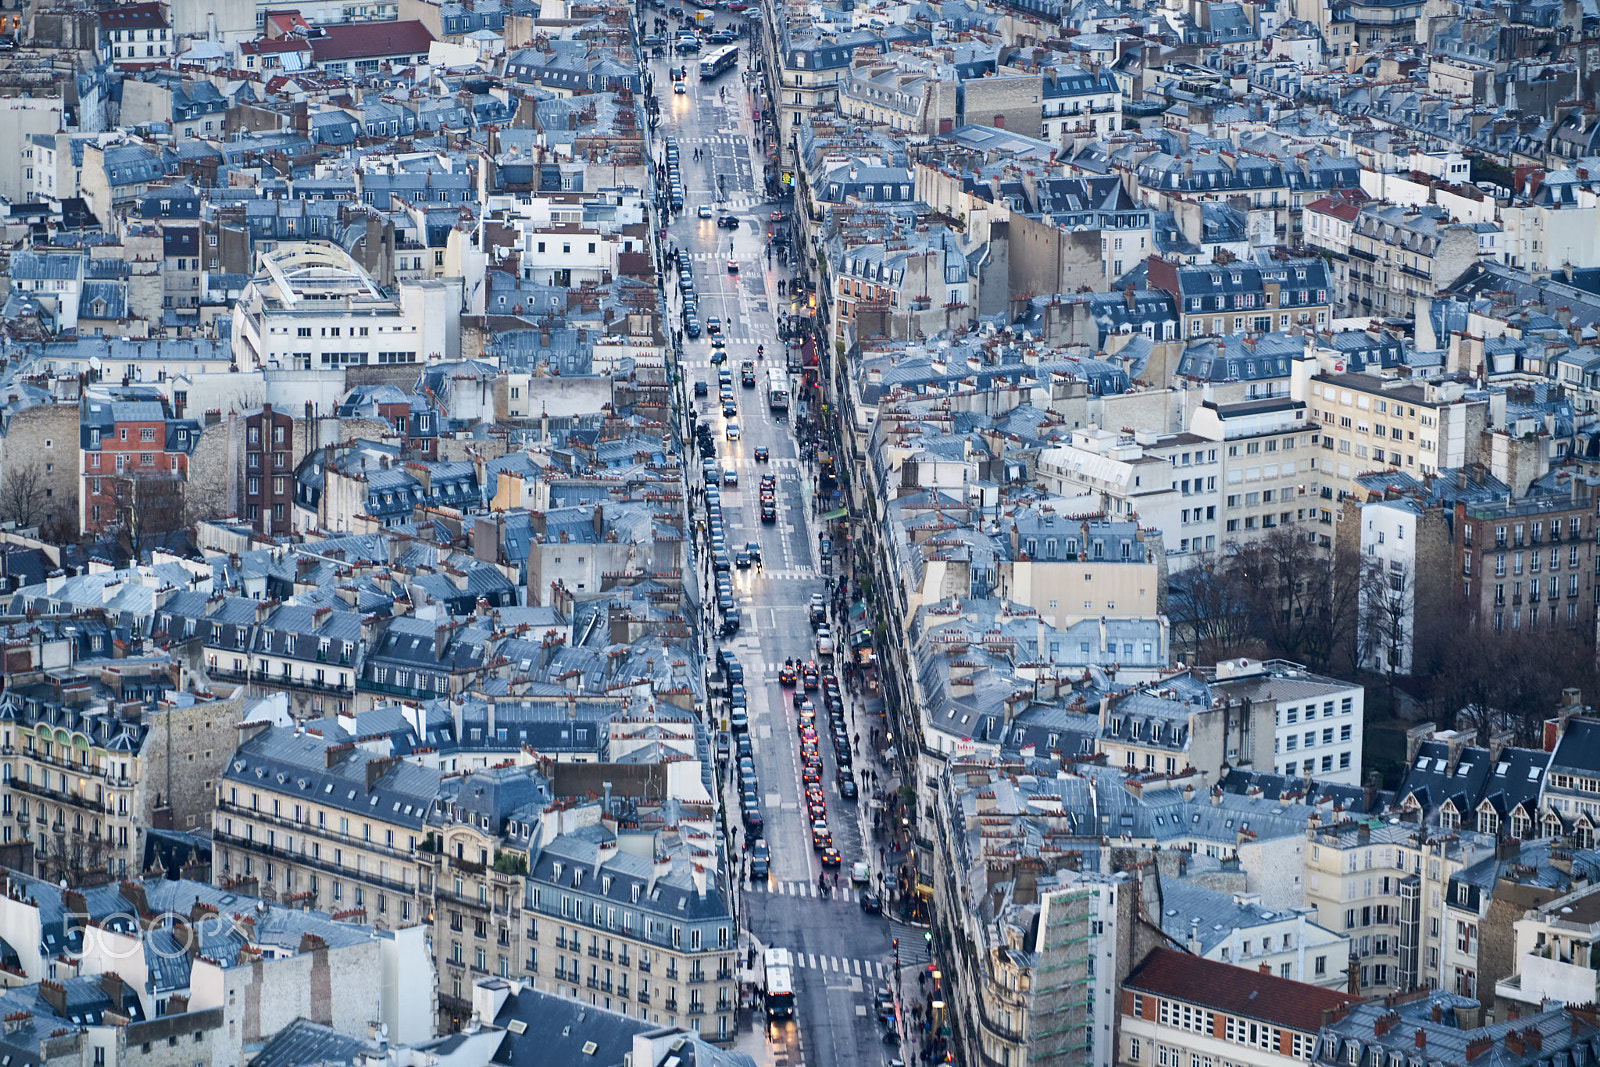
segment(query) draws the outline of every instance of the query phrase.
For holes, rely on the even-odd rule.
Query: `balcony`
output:
[[[679,1007],[677,999],[668,999],[663,1005],[664,1010],[670,1013],[676,1013]]]
[[[602,980],[599,985],[599,989],[602,993],[609,994],[613,993],[613,986],[611,982],[606,980]]]
[[[686,982],[689,984],[703,984],[706,980],[706,974],[700,970],[695,970],[690,972]]]
[[[696,1001],[691,1001],[686,1014],[693,1016],[702,1015],[706,1012],[703,1003]]]
[[[601,955],[597,945],[591,944],[587,951],[588,956],[592,958],[597,958]]]
[[[368,886],[381,887],[413,897],[419,888],[414,884],[339,865],[306,852],[296,852],[237,834],[218,829],[213,831],[216,839],[236,845],[246,852],[259,855],[277,857],[301,866],[318,870]]]
[[[557,982],[568,981],[569,977],[568,972],[559,964],[553,976]],[[577,981],[577,975],[573,973],[570,980]]]
[[[567,939],[562,935],[558,935],[553,945],[559,950],[565,950],[576,945],[571,945]]]
[[[649,1004],[650,1000],[650,993],[646,990],[640,990],[637,995],[638,1002],[642,1004]]]
[[[596,977],[591,977],[587,979],[586,984],[587,988],[594,990],[598,990],[600,987],[600,983]]]
[[[728,981],[732,980],[733,974],[731,969],[725,967],[718,970],[714,978],[720,982]]]
[[[629,967],[631,964],[631,957],[626,951],[622,951],[619,955],[617,961],[618,964],[623,967]]]
[[[675,967],[670,967],[665,973],[665,978],[669,981],[679,981],[679,970]]]
[[[298,821],[262,810],[249,808],[234,802],[220,801],[216,804],[217,810],[291,830],[314,838],[321,842],[331,842],[367,851],[384,854],[409,863],[417,857],[415,851],[392,846],[370,839],[334,831],[307,821]]]
[[[608,949],[601,950],[600,955],[601,960],[605,962],[614,962],[614,955],[612,951]]]
[[[652,966],[649,960],[643,957],[641,957],[638,967],[641,972],[647,974],[651,972]]]
[[[730,1001],[726,999],[719,999],[715,1009],[718,1014],[726,1013],[732,1011],[732,1006]]]
[[[524,962],[523,969],[526,973],[537,974],[537,969],[536,960],[531,956]]]

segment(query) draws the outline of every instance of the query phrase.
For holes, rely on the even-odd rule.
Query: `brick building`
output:
[[[243,502],[245,518],[257,534],[270,537],[287,536],[291,531],[295,481],[294,430],[292,418],[266,404],[261,411],[246,415],[245,472]]]
[[[9,400],[4,409],[3,434],[0,438],[0,470],[9,478],[16,472],[28,472],[38,480],[38,513],[23,525],[39,525],[47,537],[59,537],[62,542],[76,540],[80,519],[79,405],[74,402],[41,401],[20,396],[15,400]],[[0,515],[0,519],[21,518],[15,513]]]
[[[1559,628],[1593,634],[1596,599],[1600,594],[1594,575],[1600,549],[1595,540],[1595,505],[1592,488],[1584,479],[1570,479],[1570,496],[1523,499],[1507,502],[1455,505],[1454,579],[1464,621],[1504,629],[1550,630]]]
[[[132,520],[138,497],[129,484],[146,479],[166,478],[182,482],[187,478],[189,457],[199,437],[199,424],[196,420],[171,418],[164,399],[159,394],[128,391],[115,394],[91,393],[81,401],[80,445],[83,457],[80,497],[80,527],[86,532],[102,532]]]
[[[1121,985],[1119,1063],[1141,1067],[1188,1067],[1189,1062],[1246,1063],[1253,1067],[1296,1067],[1311,1057],[1326,1015],[1359,1000],[1355,997],[1312,985],[1159,947],[1150,953]]]

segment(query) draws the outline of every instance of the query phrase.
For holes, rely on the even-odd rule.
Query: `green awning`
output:
[[[822,514],[822,519],[827,520],[836,520],[845,518],[847,514],[847,509],[842,507]]]

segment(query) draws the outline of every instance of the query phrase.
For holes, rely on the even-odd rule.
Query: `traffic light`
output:
[[[931,943],[933,936],[930,929],[924,933],[925,942]]]
[[[898,950],[898,937],[892,939],[893,946],[897,952]]]

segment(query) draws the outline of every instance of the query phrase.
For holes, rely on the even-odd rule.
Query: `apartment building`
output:
[[[1496,630],[1577,630],[1586,634],[1593,631],[1600,588],[1595,569],[1600,559],[1600,544],[1596,543],[1595,504],[1585,479],[1570,479],[1571,496],[1537,497],[1489,503],[1457,503],[1454,515],[1453,565],[1449,571],[1465,621],[1491,625]]]
[[[939,914],[948,918],[953,943],[942,980],[945,1020],[967,1063],[1036,1063],[1050,1067],[1087,1067],[1112,1061],[1118,979],[1129,971],[1139,891],[1129,874],[1069,870],[1066,852],[1084,843],[1072,833],[1077,820],[1066,801],[1082,783],[1012,777],[990,763],[956,761],[939,779],[936,866],[933,891]]]
[[[1309,407],[1308,417],[1319,423],[1323,484],[1335,493],[1356,491],[1353,480],[1366,472],[1394,468],[1420,477],[1447,468],[1463,467],[1477,458],[1479,438],[1487,417],[1488,399],[1468,394],[1467,384],[1458,381],[1418,382],[1407,379],[1388,379],[1365,373],[1305,374],[1315,367],[1310,360],[1300,360],[1292,384],[1293,395]]]
[[[1224,403],[1206,399],[1192,414],[1189,431],[1204,440],[1218,442],[1221,528],[1218,544],[1249,542],[1276,528],[1294,526],[1317,538],[1326,547],[1331,541],[1332,512],[1321,491],[1319,465],[1316,448],[1321,428],[1308,404],[1287,395]],[[1206,447],[1208,464],[1212,448]]]
[[[520,962],[536,988],[634,1015],[661,1025],[691,1029],[708,1041],[726,1043],[734,1037],[738,988],[735,976],[738,938],[729,900],[730,881],[722,875],[712,806],[678,805],[672,823],[653,817],[641,819],[638,833],[622,828],[593,804],[572,811],[563,823],[549,819],[525,881],[521,906],[527,925],[528,956]]]
[[[177,665],[163,657],[87,661],[72,669],[10,673],[0,707],[0,771],[7,787],[0,796],[0,841],[33,841],[33,870],[43,877],[84,885],[124,877],[143,871],[147,830],[157,825],[190,832],[208,827],[214,787],[232,747],[241,701],[237,696],[212,697],[176,689]]]
[[[85,532],[100,532],[133,520],[133,509],[145,503],[131,488],[131,483],[145,479],[171,479],[182,482],[187,476],[189,459],[198,441],[200,428],[196,420],[170,417],[165,399],[153,392],[120,391],[114,393],[88,392],[81,402],[81,460],[80,525]],[[161,497],[164,504],[170,505],[173,498]]]
[[[1494,984],[1497,1001],[1513,1005],[1524,1013],[1537,1012],[1546,1001],[1575,1005],[1595,1004],[1600,998],[1600,887],[1587,886],[1531,908],[1515,922],[1514,973]]]
[[[1274,259],[1259,255],[1256,260],[1179,266],[1153,255],[1147,260],[1148,286],[1167,292],[1176,300],[1181,318],[1180,333],[1185,337],[1245,332],[1263,333],[1295,326],[1325,328],[1332,313],[1326,262],[1320,257]]]
[[[1432,205],[1364,205],[1351,227],[1348,242],[1348,314],[1359,315],[1413,317],[1418,300],[1430,301],[1438,290],[1448,287],[1479,259],[1482,235],[1475,224],[1452,222],[1446,209]]]
[[[1174,944],[1182,946],[1193,955],[1339,991],[1346,989],[1345,965],[1349,956],[1349,937],[1317,925],[1312,908],[1267,909],[1248,895],[1223,893],[1183,878],[1160,878],[1160,898],[1147,906],[1153,911],[1159,904],[1161,928]]]
[[[1086,136],[1096,139],[1121,129],[1122,93],[1109,69],[1090,70],[1076,64],[1049,69],[1043,76],[1041,109],[1042,125],[1041,138],[1069,149],[1075,145],[1075,138]]]
[[[1438,990],[1421,990],[1357,1004],[1333,1014],[1323,1029],[1311,1060],[1315,1067],[1347,1067],[1351,1064],[1399,1064],[1423,1061],[1454,1064],[1493,1063],[1500,1067],[1527,1067],[1591,1057],[1598,1031],[1596,1016],[1585,1006],[1540,1005],[1529,1011],[1488,1013],[1473,999]]]
[[[1164,600],[1165,578],[1160,535],[1151,535],[1135,521],[1084,521],[1058,515],[1051,504],[1015,509],[1009,532],[1011,557],[997,563],[997,591],[1000,596],[1032,608],[1058,630],[1086,616],[1145,617],[1157,615]]]
[[[165,65],[173,51],[174,41],[165,3],[153,2],[130,3],[105,11],[99,17],[99,59],[118,68]]]
[[[1410,823],[1362,820],[1308,829],[1305,857],[1305,903],[1316,908],[1318,924],[1350,937],[1360,989],[1365,996],[1425,985],[1445,985],[1441,959],[1442,939],[1450,935],[1445,927],[1442,901],[1451,879],[1461,869],[1492,853],[1493,840],[1471,832],[1431,829]]]
[[[1547,836],[1568,835],[1577,848],[1595,848],[1596,827],[1600,822],[1600,721],[1584,717],[1574,717],[1575,703],[1563,707],[1556,723],[1546,723],[1547,748],[1556,734],[1541,801],[1544,813],[1542,830]]]
[[[419,852],[439,785],[439,772],[389,756],[377,756],[351,742],[333,742],[308,727],[244,726],[245,739],[238,745],[217,785],[216,813],[213,822],[213,882],[236,887],[285,904],[322,908],[338,915],[359,915],[379,928],[404,927],[427,917],[419,877]]]
[[[1277,774],[1314,778],[1320,783],[1361,786],[1364,710],[1364,686],[1310,673],[1298,664],[1280,660],[1258,661],[1240,658],[1218,662],[1210,689],[1212,697],[1256,711],[1270,707],[1273,718],[1273,760]]]
[[[1333,302],[1338,309],[1346,310],[1350,307],[1351,285],[1351,266],[1349,252],[1352,232],[1367,196],[1358,190],[1340,190],[1307,204],[1303,212],[1304,238],[1307,245],[1320,250],[1329,262],[1329,277]]]
[[[1248,1064],[1252,1067],[1297,1067],[1311,1057],[1327,1016],[1359,1000],[1349,994],[1255,970],[1205,959],[1167,948],[1156,948],[1122,982],[1119,1021],[1118,1062],[1131,1067],[1184,1067],[1192,1063]]]
[[[246,415],[245,472],[242,518],[248,521],[255,532],[262,537],[284,537],[292,532],[295,487],[293,447],[295,438],[292,417],[265,404],[261,411]]]

